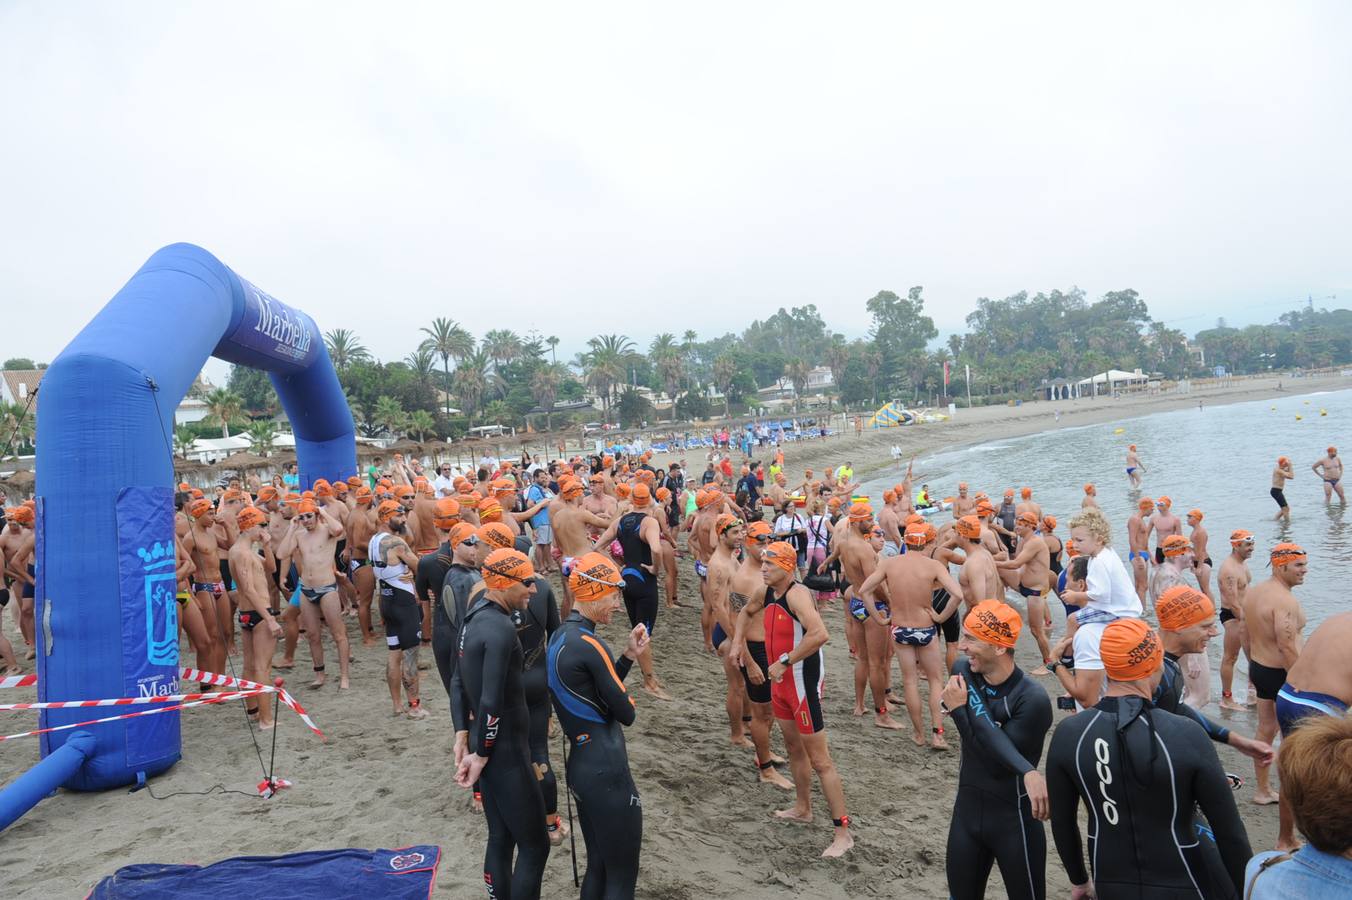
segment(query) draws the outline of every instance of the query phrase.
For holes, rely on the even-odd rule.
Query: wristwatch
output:
[[[782,653],[778,658],[778,662],[786,667],[790,666],[790,657],[788,653]]]
[[[1058,667],[1060,667],[1065,664],[1058,659],[1045,663],[1045,666],[1049,672],[1054,674]]]
[[[941,700],[940,707],[942,715],[951,715],[951,710],[947,706],[945,702]]]

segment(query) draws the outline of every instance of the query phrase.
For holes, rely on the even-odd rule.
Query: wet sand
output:
[[[417,843],[438,843],[444,852],[434,897],[480,897],[484,820],[470,811],[468,793],[452,783],[450,718],[435,668],[422,674],[431,717],[420,722],[390,718],[382,646],[363,648],[354,640],[353,689],[341,695],[333,685],[309,692],[301,674],[292,688],[330,738],[321,744],[285,709],[279,715],[276,774],[296,784],[271,801],[233,794],[167,796],[176,791],[203,791],[215,785],[252,794],[262,770],[240,706],[203,707],[183,713],[184,759],[147,792],[57,793],[0,837],[0,881],[9,897],[78,897],[122,865],[141,862],[206,863],[222,858],[338,847],[394,847]],[[841,772],[856,839],[855,849],[840,861],[818,858],[830,838],[829,817],[819,791],[813,789],[817,822],[807,825],[775,821],[772,812],[789,804],[790,794],[757,783],[750,751],[729,746],[721,665],[701,649],[695,578],[688,559],[682,560],[680,590],[686,609],[660,611],[654,641],[658,670],[675,699],[663,703],[637,691],[638,719],[627,733],[633,775],[643,799],[645,837],[639,898],[946,896],[944,846],[955,785],[960,739],[950,728],[951,751],[941,753],[913,746],[906,712],[897,711],[904,730],[888,733],[853,715],[852,675],[839,600],[827,604],[826,691],[824,708],[833,756]],[[1051,403],[961,411],[955,422],[794,444],[785,451],[790,472],[853,460],[857,478],[888,466],[893,442],[909,453],[1054,428]],[[1062,428],[1196,404],[1198,395],[1060,404]],[[1236,795],[1255,850],[1273,845],[1277,810],[1250,805],[1252,765],[1227,748],[1219,748],[1227,769],[1243,775],[1247,786]],[[550,857],[543,897],[574,897],[567,842]],[[0,781],[7,781],[36,760],[37,741],[28,739],[0,745]],[[1201,395],[1208,405],[1273,396],[1276,380]],[[1048,886],[1051,897],[1069,892],[1048,832]],[[6,733],[33,727],[34,714],[11,714]],[[1026,670],[1036,664],[1029,634],[1018,657]],[[1243,712],[1228,721],[1250,735],[1256,718]],[[1298,381],[1301,391],[1338,389],[1343,383]],[[600,629],[615,648],[624,634],[618,625]],[[309,673],[308,649],[302,640],[296,672]],[[29,689],[6,691],[10,703],[33,697]],[[255,732],[266,760],[272,736]],[[19,643],[11,615],[4,616],[6,633]],[[995,873],[987,896],[1004,896]],[[689,458],[697,473],[704,462]]]

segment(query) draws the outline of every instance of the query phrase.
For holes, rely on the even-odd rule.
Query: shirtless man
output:
[[[1043,516],[1042,509],[1039,503],[1032,500],[1032,488],[1024,486],[1021,490],[1021,500],[1016,506],[1016,515],[1021,515],[1026,512],[1031,513],[1039,523]]]
[[[1231,553],[1222,563],[1218,573],[1218,584],[1221,602],[1218,619],[1223,631],[1223,656],[1220,667],[1222,695],[1219,705],[1224,709],[1244,710],[1249,703],[1256,701],[1251,684],[1245,699],[1236,701],[1231,693],[1235,665],[1241,648],[1248,652],[1244,607],[1246,593],[1253,577],[1246,562],[1254,551],[1254,535],[1247,530],[1239,529],[1230,534]]]
[[[964,614],[970,612],[972,607],[983,600],[991,599],[1003,602],[1004,586],[999,576],[994,558],[982,541],[982,526],[980,520],[973,516],[960,518],[955,526],[960,551],[966,556],[959,573],[959,583],[966,606]]]
[[[25,658],[31,660],[36,657],[35,640],[35,568],[33,562],[35,543],[35,513],[33,508],[25,503],[9,512],[7,530],[9,538],[6,545],[4,565],[18,595],[16,605],[21,634],[28,648]]]
[[[1133,572],[1134,584],[1140,600],[1144,602],[1147,590],[1151,557],[1149,553],[1149,518],[1154,510],[1153,498],[1143,497],[1139,499],[1137,512],[1128,518],[1127,527],[1129,550],[1129,563]]]
[[[340,690],[348,690],[350,656],[348,639],[338,594],[335,563],[335,552],[338,539],[343,533],[342,525],[327,511],[312,501],[304,500],[299,505],[290,527],[277,548],[278,557],[293,557],[299,571],[301,598],[301,616],[311,651],[315,677],[310,687],[316,689],[323,686],[326,679],[322,635],[322,627],[327,626],[335,643],[340,663]]]
[[[1096,489],[1095,485],[1091,483],[1087,483],[1084,487],[1084,492],[1085,496],[1082,500],[1082,509],[1095,508],[1099,508],[1096,498]]]
[[[1139,489],[1141,485],[1141,481],[1140,474],[1146,471],[1137,454],[1137,448],[1135,444],[1129,445],[1126,457],[1126,473],[1129,479],[1132,489]]]
[[[779,470],[774,477],[771,484],[766,489],[765,496],[772,501],[772,508],[777,510],[782,508],[786,503],[790,502],[787,487],[787,479],[783,472]]]
[[[1189,571],[1195,571],[1195,555],[1190,540],[1182,535],[1171,535],[1162,542],[1164,562],[1157,566],[1151,578],[1149,588],[1149,608],[1155,608],[1166,591],[1180,585],[1191,587],[1186,581],[1185,576]],[[1177,660],[1184,679],[1184,688],[1182,701],[1195,709],[1202,709],[1210,700],[1210,675],[1209,660],[1204,646],[1201,652],[1182,653]]]
[[[954,498],[952,506],[952,513],[954,521],[964,516],[970,515],[975,512],[976,503],[975,499],[968,496],[968,483],[960,482],[958,486],[958,495]]]
[[[1327,449],[1326,456],[1313,464],[1311,469],[1322,478],[1326,504],[1330,504],[1335,491],[1342,505],[1347,502],[1341,482],[1343,471],[1343,464],[1337,454],[1337,448],[1330,445]]]
[[[714,613],[707,582],[708,564],[717,543],[714,533],[714,524],[721,511],[721,494],[705,488],[696,494],[696,513],[687,519],[685,526],[689,532],[687,548],[694,557],[694,568],[699,580],[699,586],[702,604],[701,613],[701,627],[706,651],[713,653],[712,631],[714,622]]]
[[[238,617],[241,630],[244,655],[243,679],[267,685],[271,683],[271,666],[276,644],[283,630],[277,617],[281,612],[269,604],[268,577],[260,554],[270,542],[266,512],[248,505],[237,514],[238,537],[228,552],[232,573],[236,582],[239,607]],[[260,730],[270,730],[274,725],[268,697],[257,697],[249,715],[256,716]]]
[[[1213,564],[1208,552],[1209,535],[1202,523],[1205,514],[1199,509],[1194,508],[1188,512],[1186,522],[1192,530],[1189,536],[1192,545],[1194,560],[1194,574],[1203,593],[1215,600],[1211,590],[1211,577]]]
[[[1162,563],[1164,558],[1162,547],[1164,540],[1170,536],[1182,534],[1182,521],[1176,516],[1171,513],[1171,498],[1167,496],[1161,496],[1156,501],[1156,507],[1157,513],[1151,517],[1147,526],[1147,537],[1152,530],[1156,536],[1155,564]]]
[[[1352,654],[1346,651],[1352,643],[1352,613],[1342,612],[1330,616],[1314,630],[1300,651],[1299,657],[1289,671],[1276,703],[1277,720],[1284,738],[1309,715],[1345,716],[1352,703]],[[1294,824],[1291,810],[1284,794],[1280,803],[1280,822],[1276,850],[1291,850],[1299,846],[1294,834]]]
[[[878,515],[877,524],[883,530],[884,542],[882,557],[889,558],[901,554],[903,545],[901,529],[902,525],[901,519],[898,513],[898,501],[895,489],[890,489],[883,492],[883,506]]]
[[[415,596],[415,573],[419,559],[405,541],[406,527],[405,509],[397,500],[382,501],[377,510],[377,530],[368,544],[367,553],[381,592],[381,612],[388,647],[386,677],[395,717],[407,715],[411,719],[421,719],[429,716],[420,699],[418,655],[422,644],[421,615]],[[406,708],[401,699],[401,684],[408,701]]]
[[[219,627],[218,604],[229,610],[229,602],[224,583],[219,580],[221,568],[221,545],[227,541],[224,529],[216,521],[211,502],[203,498],[194,500],[187,507],[191,523],[190,531],[183,541],[194,562],[195,572],[192,588],[208,639],[207,646],[197,648],[198,668],[211,673],[223,673],[225,667],[226,647]]]
[[[1283,520],[1290,522],[1290,509],[1284,494],[1284,486],[1287,480],[1294,478],[1294,473],[1290,459],[1283,456],[1278,458],[1276,465],[1273,470],[1270,494],[1279,507],[1279,513],[1274,517],[1274,521]]]
[[[417,537],[418,543],[414,548],[419,557],[436,552],[439,534],[435,526],[436,504],[434,493],[425,479],[415,480],[411,508],[405,503],[409,520],[413,523],[413,532]],[[430,619],[424,616],[424,642],[430,638]]]
[[[927,540],[927,525],[913,524],[907,528],[905,538],[909,552],[897,557],[881,560],[874,571],[858,589],[877,624],[890,630],[901,670],[906,705],[913,729],[912,740],[918,746],[924,746],[924,726],[918,685],[919,671],[923,670],[930,686],[929,699],[932,726],[930,745],[935,749],[947,749],[942,724],[941,689],[945,681],[943,669],[944,657],[940,648],[938,624],[955,614],[964,599],[962,588],[951,576],[946,565],[925,555],[922,551]],[[885,582],[891,608],[890,618],[876,609],[876,591]],[[937,589],[947,590],[950,597],[944,608],[936,612],[931,601]]]
[[[368,545],[376,529],[375,515],[372,507],[373,495],[367,487],[361,486],[353,491],[354,507],[349,514],[347,528],[347,545],[345,553],[349,575],[357,601],[357,615],[362,636],[363,646],[374,646],[379,642],[374,632],[371,611],[376,581],[368,556]]]
[[[998,570],[1016,570],[1018,574],[1017,591],[1025,598],[1027,606],[1027,620],[1044,664],[1029,673],[1034,676],[1051,674],[1045,664],[1051,661],[1050,654],[1051,645],[1047,634],[1052,621],[1045,599],[1051,588],[1050,565],[1050,552],[1046,542],[1037,530],[1041,518],[1029,510],[1017,514],[1014,531],[1018,537],[1018,550],[1013,559],[994,562]]]
[[[582,502],[583,490],[581,482],[574,478],[565,478],[560,484],[560,493],[549,502],[549,513],[555,550],[560,554],[562,569],[563,601],[560,611],[561,618],[566,619],[572,610],[573,600],[567,577],[571,572],[574,561],[589,552],[591,545],[587,528],[604,529],[610,524],[610,520],[597,515],[584,507]]]
[[[1250,588],[1244,601],[1245,622],[1249,639],[1249,657],[1250,675],[1258,696],[1258,724],[1256,740],[1271,744],[1277,733],[1276,702],[1278,693],[1287,679],[1288,671],[1296,662],[1301,650],[1301,636],[1306,620],[1303,609],[1291,589],[1303,582],[1307,567],[1306,552],[1295,543],[1278,543],[1270,553],[1272,574],[1268,579]],[[1255,803],[1261,805],[1275,804],[1279,800],[1269,783],[1269,767],[1260,765],[1255,761]]]
[[[721,658],[727,685],[725,707],[730,727],[730,740],[734,746],[754,748],[754,744],[746,735],[746,725],[754,719],[748,715],[748,694],[735,658],[738,645],[731,638],[736,634],[735,618],[747,604],[750,595],[732,592],[733,582],[739,568],[736,553],[741,549],[745,535],[744,523],[731,513],[722,513],[716,519],[714,531],[717,543],[708,563],[708,592],[714,620],[711,637],[714,649]]]
[[[875,575],[880,559],[879,554],[870,546],[869,539],[874,527],[872,508],[867,504],[859,503],[852,506],[847,518],[841,518],[846,527],[834,539],[845,579],[850,587],[847,596],[852,595],[862,601],[868,616],[863,622],[864,644],[856,650],[867,662],[876,727],[898,731],[902,725],[891,718],[888,703],[888,693],[893,646],[888,615],[877,611],[878,603],[886,604],[885,598],[867,596],[861,587]],[[830,561],[830,557],[817,568],[819,573],[823,572]]]

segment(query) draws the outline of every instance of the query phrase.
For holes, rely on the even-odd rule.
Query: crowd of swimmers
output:
[[[1332,615],[1304,641],[1305,616],[1296,593],[1308,566],[1304,549],[1286,541],[1265,551],[1272,573],[1255,584],[1249,568],[1256,537],[1242,527],[1229,534],[1230,553],[1215,567],[1201,509],[1178,518],[1169,497],[1144,498],[1126,523],[1127,561],[1118,555],[1092,483],[1066,529],[1023,488],[992,498],[963,484],[945,503],[916,505],[911,470],[874,505],[857,497],[852,466],[790,479],[781,453],[766,468],[748,459],[737,478],[724,458],[688,482],[682,462],[662,468],[646,453],[481,467],[467,476],[396,456],[344,481],[229,483],[209,493],[182,484],[176,498],[180,622],[200,670],[221,673],[235,656],[246,679],[267,683],[274,669],[293,669],[301,634],[308,642],[316,691],[330,684],[323,634],[335,648],[339,692],[350,687],[349,619],[366,646],[385,638],[392,715],[427,718],[419,652],[429,646],[454,722],[454,774],[488,822],[483,880],[491,898],[537,898],[550,849],[568,837],[548,737],[555,724],[566,736],[566,774],[587,851],[582,897],[634,897],[639,873],[643,807],[623,736],[638,710],[625,680],[636,664],[645,695],[669,700],[652,643],[660,609],[680,607],[678,560],[688,559],[698,581],[702,642],[725,674],[729,740],[754,754],[754,777],[795,797],[777,818],[812,823],[814,775],[833,828],[822,857],[843,857],[854,843],[843,778],[830,756],[822,700],[830,608],[838,603],[853,670],[854,713],[889,731],[907,729],[894,715],[903,705],[916,746],[948,750],[947,719],[961,736],[960,772],[947,842],[947,885],[952,898],[980,898],[996,865],[1009,897],[1045,897],[1046,821],[1075,897],[1238,897],[1249,867],[1262,897],[1341,858],[1345,878],[1352,831],[1348,794],[1320,801],[1321,791],[1350,781],[1352,738],[1345,715],[1352,694],[1352,612]],[[7,509],[0,549],[23,640],[32,648],[33,504]],[[1278,855],[1254,857],[1233,796],[1241,778],[1226,773],[1212,743],[1225,743],[1254,761],[1254,804],[1279,806]],[[1202,715],[1212,690],[1206,645],[1224,635],[1220,707],[1257,710],[1257,732],[1250,738]],[[1331,447],[1314,469],[1341,498],[1341,462]],[[624,607],[628,625],[618,657],[599,633]],[[1300,753],[1281,752],[1281,794],[1269,781],[1277,732]],[[1021,639],[1041,663],[1025,673],[1014,661]],[[1133,445],[1126,472],[1135,488],[1144,469]],[[249,704],[261,729],[273,727],[267,703]],[[19,670],[13,648],[0,639],[5,666]],[[1233,683],[1241,653],[1249,673],[1237,692]],[[1053,703],[1070,713],[1053,730]],[[1088,853],[1078,821],[1087,810]]]

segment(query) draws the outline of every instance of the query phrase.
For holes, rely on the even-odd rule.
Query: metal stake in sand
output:
[[[564,729],[560,728],[561,747],[563,751],[565,792],[569,821],[570,854],[572,859],[573,878],[575,887],[579,887],[580,883],[578,869],[571,803],[571,788],[568,782],[567,773],[568,758],[567,739]]]

